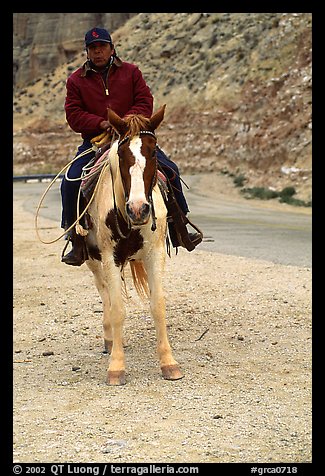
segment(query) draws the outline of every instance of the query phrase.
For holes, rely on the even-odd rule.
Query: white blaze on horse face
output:
[[[141,153],[141,148],[142,142],[140,138],[136,138],[130,142],[130,149],[135,158],[135,164],[131,166],[129,170],[131,178],[131,182],[129,200],[129,205],[133,208],[137,209],[143,205],[143,203],[148,203],[145,194],[145,189],[144,185],[143,174],[145,167],[146,163],[146,159]]]

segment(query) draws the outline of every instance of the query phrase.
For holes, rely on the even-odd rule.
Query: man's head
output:
[[[104,29],[100,28],[93,28],[86,33],[85,38],[85,45],[88,55],[89,60],[95,65],[95,67],[100,69],[105,67],[114,53],[114,46],[110,35],[108,31]]]

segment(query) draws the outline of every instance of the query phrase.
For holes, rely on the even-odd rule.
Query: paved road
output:
[[[245,201],[241,203],[223,200],[222,202],[215,199],[203,197],[202,192],[196,193],[195,187],[191,187],[195,177],[186,177],[186,181],[191,188],[185,192],[191,212],[190,219],[204,231],[204,240],[199,249],[226,254],[267,260],[276,263],[306,267],[312,267],[312,219],[310,214],[303,214],[294,208],[290,212],[273,210],[254,206],[254,201]],[[26,183],[18,182],[13,184],[14,199],[19,195],[24,197],[24,208],[34,215],[36,207],[43,192],[48,184],[44,183]],[[56,221],[59,235],[60,200],[59,181],[49,190],[40,214]]]
[[[214,199],[205,197],[203,191],[195,192],[194,182],[195,177],[186,177],[186,183],[190,186],[190,190],[186,192],[191,212],[190,217],[193,222],[203,229],[205,238],[199,248],[221,253],[267,260],[276,263],[306,267],[312,267],[312,219],[311,214],[305,214],[293,206],[291,212],[268,209],[261,207],[261,202],[246,200],[241,203],[228,200],[218,201]]]

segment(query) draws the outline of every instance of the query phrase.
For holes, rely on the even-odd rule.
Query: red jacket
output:
[[[67,121],[70,127],[76,132],[80,133],[84,139],[90,139],[104,131],[99,126],[100,122],[107,119],[107,107],[111,108],[115,112],[122,117],[132,113],[139,114],[149,117],[152,115],[153,107],[153,97],[148,86],[143,78],[142,74],[137,66],[126,62],[122,62],[119,58],[115,58],[105,78],[98,72],[92,69],[87,62],[67,79],[66,85],[67,91],[65,103],[65,109]]]

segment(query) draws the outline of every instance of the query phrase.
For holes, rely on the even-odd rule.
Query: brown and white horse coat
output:
[[[147,293],[150,297],[150,306],[156,329],[158,355],[163,377],[172,380],[181,378],[182,374],[172,354],[166,331],[165,300],[162,285],[162,279],[165,261],[166,218],[167,210],[157,182],[157,159],[155,154],[156,140],[154,132],[164,117],[165,105],[149,119],[139,116],[131,116],[123,120],[109,109],[109,121],[120,136],[107,153],[109,166],[101,176],[94,199],[88,208],[91,224],[86,240],[89,257],[86,263],[94,275],[96,285],[103,303],[103,317],[104,339],[107,350],[111,351],[107,380],[110,385],[120,385],[125,383],[125,358],[123,346],[123,325],[126,314],[123,293],[122,271],[129,262],[135,286],[140,295]]]

